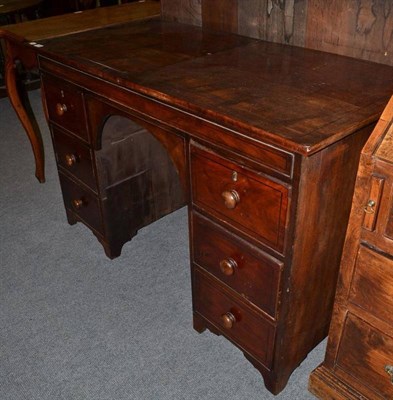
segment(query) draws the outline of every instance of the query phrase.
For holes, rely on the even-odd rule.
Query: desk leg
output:
[[[8,96],[12,105],[26,132],[31,144],[35,160],[35,167],[36,165],[35,175],[41,183],[45,182],[44,159],[44,149],[41,134],[33,112],[31,109],[26,90],[20,83],[19,77],[17,71],[17,63],[12,56],[12,49],[8,48],[11,46],[8,41],[6,44],[5,65],[5,83]]]

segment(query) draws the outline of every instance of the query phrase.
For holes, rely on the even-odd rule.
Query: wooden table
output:
[[[42,77],[43,96],[53,140],[67,218],[70,223],[82,222],[90,228],[111,258],[119,256],[123,245],[141,228],[184,204],[188,204],[194,321],[194,328],[200,333],[206,328],[224,336],[238,347],[261,373],[269,390],[276,394],[284,388],[291,373],[328,331],[336,282],[360,152],[393,91],[393,68],[340,56],[209,31],[201,28],[151,19],[40,41],[40,48],[32,46]]]
[[[112,25],[159,15],[160,5],[156,2],[145,2],[143,3],[131,3],[118,6],[98,8],[80,13],[69,14],[21,23],[21,24],[2,26],[0,30],[0,38],[5,41],[5,80],[7,92],[11,102],[28,136],[34,153],[36,169],[35,174],[40,183],[45,181],[44,153],[41,135],[33,114],[30,110],[26,94],[18,81],[17,64],[22,64],[25,69],[31,70],[37,68],[36,48],[28,43],[46,39],[69,35],[77,32],[86,31],[99,27]],[[16,2],[10,3],[7,9]]]
[[[16,23],[22,21],[21,15],[28,12],[32,12],[37,11],[42,4],[43,0],[0,0],[0,16],[6,16],[9,20],[10,23]]]

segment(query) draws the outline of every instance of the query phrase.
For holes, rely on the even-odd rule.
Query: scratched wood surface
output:
[[[373,61],[386,64],[393,65],[393,0],[333,0],[329,1],[319,0],[179,0],[161,0],[164,18],[226,31],[270,41],[306,47]]]
[[[322,50],[393,65],[393,2],[389,0],[333,0],[329,2],[324,2],[316,0],[309,0],[309,7],[307,21],[307,31],[306,46]]]
[[[239,29],[238,33],[244,35],[275,42],[304,46],[305,40],[306,14],[307,4],[307,0],[301,0],[297,1],[293,0],[242,0],[239,4]]]

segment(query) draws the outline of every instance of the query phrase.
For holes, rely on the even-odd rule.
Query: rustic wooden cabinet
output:
[[[342,259],[334,311],[325,361],[312,374],[310,380],[310,390],[321,399],[393,399],[393,233],[392,229],[393,213],[393,97],[362,152],[349,224]]]
[[[188,204],[189,216],[194,322],[195,329],[200,332],[207,328],[226,337],[236,345],[262,374],[269,390],[276,394],[284,388],[290,375],[312,348],[327,335],[336,281],[360,152],[393,89],[393,69],[387,66],[205,30],[195,27],[152,20],[107,28],[42,42],[37,50],[48,117],[51,128],[67,215],[70,222],[82,221],[95,233],[110,257],[118,256],[123,245],[138,229],[184,204]]]

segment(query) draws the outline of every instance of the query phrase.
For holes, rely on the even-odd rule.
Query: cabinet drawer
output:
[[[57,162],[58,164],[70,173],[96,191],[96,187],[93,166],[91,150],[79,140],[58,130],[60,129],[53,128],[52,131],[53,143],[56,154]]]
[[[83,95],[80,89],[76,86],[70,83],[45,74],[42,79],[43,86],[45,93],[46,103],[49,119],[53,122],[77,135],[86,141],[88,141],[88,135],[84,108]]]
[[[277,313],[278,299],[281,271],[283,267],[283,263],[250,245],[224,229],[209,221],[205,218],[194,213],[192,217],[192,234],[194,262],[205,269],[271,316],[275,318]]]
[[[191,154],[192,193],[194,204],[221,219],[224,223],[228,223],[261,241],[278,251],[283,252],[286,227],[286,222],[288,206],[289,189],[285,186],[270,180],[248,170],[236,164],[223,159],[216,155],[196,147],[192,145]]]
[[[367,386],[371,381],[374,390],[384,399],[393,399],[393,391],[392,376],[389,375],[386,370],[390,365],[393,370],[393,338],[384,334],[356,316],[349,314],[345,322],[342,339],[340,344],[337,361],[338,367],[343,369],[354,379],[359,383]]]
[[[275,328],[259,314],[244,303],[232,297],[229,291],[225,289],[201,270],[197,266],[194,269],[194,311],[200,314],[216,327],[245,351],[250,353],[266,366],[269,367],[271,363],[273,351]]]
[[[103,228],[100,210],[99,201],[96,196],[87,189],[85,189],[61,173],[59,174],[65,207],[70,210],[83,222],[91,228],[101,234],[103,234]]]
[[[366,247],[361,244],[358,254],[350,294],[350,301],[383,320],[388,322],[393,325],[393,260]]]

